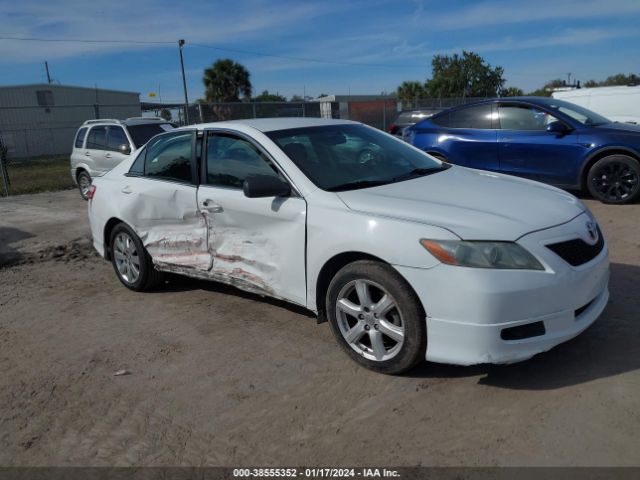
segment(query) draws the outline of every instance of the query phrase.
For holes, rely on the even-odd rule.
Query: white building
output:
[[[45,84],[9,86],[0,87],[0,139],[9,148],[8,158],[25,158],[49,155],[62,155],[70,153],[74,136],[78,128],[85,120],[99,118],[125,118],[141,115],[139,93],[80,87]]]

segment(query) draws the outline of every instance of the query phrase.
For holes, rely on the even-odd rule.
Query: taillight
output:
[[[396,124],[390,124],[388,128],[388,132],[391,134],[396,134],[396,133],[398,130],[398,126],[394,125]]]
[[[96,187],[95,185],[91,185],[88,190],[87,193],[87,197],[89,200],[93,199],[94,196],[96,191]]]

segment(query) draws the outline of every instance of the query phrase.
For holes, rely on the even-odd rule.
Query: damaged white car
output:
[[[316,312],[321,320],[327,319],[340,345],[348,355],[364,366],[384,373],[400,373],[422,360],[466,365],[485,362],[506,363],[527,359],[579,334],[595,321],[607,304],[609,268],[607,244],[592,215],[577,198],[556,188],[514,177],[448,165],[381,131],[350,121],[286,118],[231,121],[186,127],[156,136],[140,152],[95,181],[90,190],[89,214],[95,249],[112,262],[119,280],[127,287],[141,292],[159,285],[164,271],[227,283],[248,291],[287,300]]]

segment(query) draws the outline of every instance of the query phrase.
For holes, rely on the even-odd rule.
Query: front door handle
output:
[[[202,208],[212,213],[221,213],[223,210],[222,206],[218,205],[214,201],[210,199],[206,199],[206,200],[202,202]]]
[[[122,193],[129,194],[133,191],[129,185],[126,186],[121,189],[121,191]]]
[[[110,153],[106,153],[105,156],[105,158],[110,158],[112,157]]]

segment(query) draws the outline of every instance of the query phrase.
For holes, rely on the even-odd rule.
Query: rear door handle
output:
[[[129,194],[133,192],[133,191],[129,185],[126,186],[121,189],[121,191],[122,193]]]
[[[202,202],[202,208],[212,213],[221,213],[223,210],[222,206],[218,205],[214,201],[210,199],[207,199]]]
[[[84,153],[85,156],[89,156],[92,154],[88,151]]]
[[[105,156],[105,158],[110,158],[112,157],[110,153],[106,153]]]

